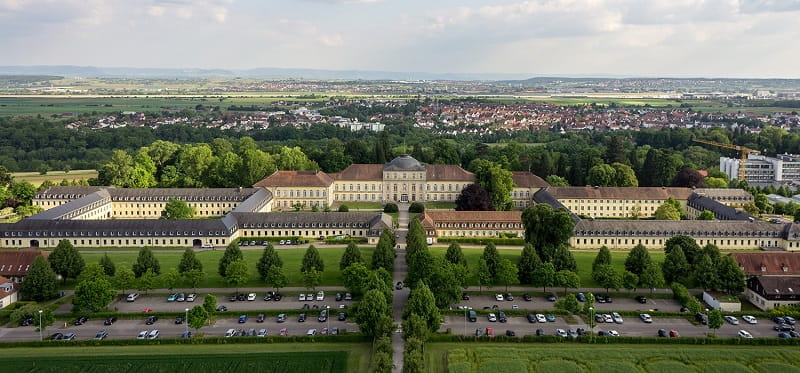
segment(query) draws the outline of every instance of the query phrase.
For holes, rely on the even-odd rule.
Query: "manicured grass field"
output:
[[[581,287],[600,287],[591,277],[591,272],[592,264],[597,254],[594,252],[573,252],[578,268],[578,274],[581,280]],[[477,266],[478,261],[483,252],[483,248],[461,248],[470,268]],[[612,262],[612,266],[618,271],[624,271],[624,262],[628,253],[620,252],[611,252]],[[514,263],[518,264],[521,252],[521,249],[498,249],[501,258],[507,258]],[[663,252],[651,252],[651,258],[655,261],[660,263],[664,261],[664,256]],[[447,248],[435,247],[430,250],[435,255],[444,256]],[[473,285],[478,286],[474,283]]]
[[[796,347],[722,346],[694,346],[671,345],[667,347],[656,345],[575,345],[549,344],[535,345],[426,343],[425,348],[426,364],[430,372],[448,372],[455,373],[478,372],[630,372],[674,373],[681,372],[760,372],[764,373],[781,372],[800,372],[800,351]]]
[[[343,285],[339,268],[339,262],[344,251],[344,247],[325,247],[325,245],[316,245],[325,266],[321,279],[322,285],[332,286]],[[278,254],[283,261],[284,272],[288,279],[288,286],[302,286],[301,275],[300,271],[302,258],[305,253],[306,248],[284,248],[276,247]],[[227,287],[223,279],[218,273],[218,264],[225,248],[219,248],[214,251],[203,251],[195,253],[197,257],[203,264],[203,268],[207,275],[206,279],[201,283],[200,287]],[[255,286],[266,286],[260,279],[255,265],[262,255],[263,250],[257,250],[243,250],[243,256],[249,267],[250,280],[242,287]],[[159,260],[162,274],[173,268],[177,268],[184,251],[174,252],[154,252],[155,257]],[[131,252],[110,252],[109,256],[118,268],[125,267],[130,268],[139,254]],[[85,263],[98,263],[104,253],[82,253]],[[370,263],[374,247],[359,247],[365,262]]]
[[[68,173],[64,173],[63,171],[50,171],[45,176],[37,172],[25,172],[11,173],[15,180],[20,181],[27,181],[31,183],[35,186],[38,186],[47,180],[57,184],[65,179],[70,181],[75,180],[80,180],[82,179],[87,180],[91,178],[96,178],[99,173],[95,170],[73,170]]]
[[[370,345],[347,343],[304,344],[286,343],[282,344],[166,345],[154,346],[101,346],[89,348],[60,347],[56,348],[15,348],[4,364],[5,371],[26,372],[161,372],[192,371],[199,372],[367,372],[369,368]]]

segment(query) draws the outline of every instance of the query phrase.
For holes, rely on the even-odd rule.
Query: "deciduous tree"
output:
[[[259,260],[256,264],[257,269],[262,280],[266,280],[268,276],[270,271],[275,267],[282,267],[283,263],[281,259],[271,243],[269,241],[265,247]]]
[[[218,267],[218,272],[221,277],[226,277],[227,269],[228,265],[234,261],[243,260],[243,255],[237,243],[236,242],[232,242],[226,247],[225,251],[220,259]]]
[[[464,188],[456,199],[456,205],[455,209],[458,211],[491,211],[495,209],[491,198],[486,190],[478,184],[471,184]]]
[[[609,250],[607,246],[602,246],[599,251],[594,260],[592,266],[592,271],[596,270],[598,266],[603,265],[611,265],[611,255]]]
[[[193,270],[197,270],[202,271],[203,269],[202,262],[197,258],[193,249],[188,247],[184,252],[180,262],[178,266],[178,272],[183,274],[189,271]]]
[[[23,299],[39,302],[45,301],[57,297],[56,286],[56,276],[49,263],[45,260],[43,256],[39,255],[34,260],[28,271],[20,290]]]
[[[187,324],[197,332],[201,328],[207,323],[209,316],[209,312],[205,309],[204,305],[195,305],[190,311],[189,310]]]
[[[626,259],[625,264],[625,269],[637,275],[641,275],[646,267],[652,262],[652,260],[648,251],[645,246],[641,244],[637,244],[629,253]]]
[[[188,205],[185,201],[172,198],[165,205],[161,218],[164,219],[190,219],[194,217],[196,213],[195,208]]]
[[[532,245],[526,243],[523,248],[520,258],[518,275],[520,284],[530,285],[533,281],[532,274],[542,263],[542,262]]]
[[[340,263],[340,270],[343,270],[352,264],[357,262],[364,263],[361,253],[359,249],[355,243],[351,242],[347,246],[341,258]]]
[[[426,284],[422,283],[411,290],[409,297],[403,312],[403,318],[406,319],[412,314],[417,314],[422,318],[431,333],[438,331],[442,320],[439,309],[436,305],[435,299],[433,294]]]
[[[115,275],[116,271],[116,266],[108,255],[107,253],[102,257],[101,258],[99,264],[102,266],[104,271],[107,276],[112,277]]]
[[[69,240],[61,240],[57,246],[53,251],[48,258],[48,260],[54,272],[62,277],[62,278],[65,283],[68,278],[77,278],[82,271],[85,265],[85,263],[81,255],[75,247],[71,244]]]
[[[319,254],[318,250],[311,244],[306,251],[302,259],[301,272],[306,272],[312,268],[320,272],[324,272],[324,264],[322,259]]]
[[[248,271],[248,267],[246,263],[243,259],[239,259],[228,264],[226,270],[225,279],[228,284],[235,287],[238,294],[238,288],[247,281],[249,275]]]
[[[160,263],[155,257],[150,249],[144,246],[139,252],[136,263],[133,264],[132,269],[133,272],[137,278],[141,277],[145,272],[150,271],[155,275],[161,274],[160,267]]]

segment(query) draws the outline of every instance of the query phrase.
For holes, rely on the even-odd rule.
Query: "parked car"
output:
[[[530,313],[526,315],[526,317],[529,323],[535,323],[536,321],[536,316],[534,314]]]
[[[399,290],[403,289],[403,283],[400,281],[398,281],[395,286],[396,291],[397,290]]]
[[[526,301],[532,301],[532,299],[531,295],[530,295],[526,293],[527,294],[523,294],[523,300]]]
[[[783,332],[787,332],[795,330],[796,329],[792,326],[788,324],[785,323],[783,324],[774,325],[773,330]]]
[[[792,317],[788,316],[784,316],[783,318],[786,323],[790,325],[794,325],[796,324],[796,320]]]
[[[137,293],[131,293],[126,297],[126,301],[129,302],[134,302],[139,296],[139,294]]]
[[[472,322],[476,322],[477,320],[477,314],[475,311],[471,310],[469,312],[469,321]]]
[[[224,335],[225,338],[229,338],[235,336],[236,334],[236,330],[231,328],[226,331]]]
[[[306,300],[309,301],[314,301],[314,295],[312,293],[308,293],[307,295],[306,293]]]
[[[240,301],[245,301],[247,299],[247,295],[242,293],[238,294],[237,295],[237,300]]]
[[[599,323],[603,323],[605,322],[605,318],[603,314],[596,314],[595,317],[595,321]]]
[[[318,291],[316,295],[316,301],[323,301],[324,299],[324,291]]]
[[[513,295],[511,293],[507,293],[506,295],[505,293],[505,297],[504,295],[506,301],[513,301],[514,299]]]
[[[246,315],[240,315],[238,319],[238,323],[241,324],[246,323],[248,319],[248,316]]]
[[[262,329],[264,328],[260,329],[259,329],[256,335],[258,337],[265,337],[269,334],[268,333],[267,329]]]
[[[782,333],[778,333],[778,338],[787,339],[792,337],[788,334],[789,333],[784,332],[780,332]]]
[[[484,330],[481,328],[477,328],[475,332],[475,336],[478,337],[482,337],[484,334]]]
[[[536,314],[536,318],[537,322],[541,323],[545,323],[548,321],[544,314]]]
[[[315,336],[317,333],[317,329],[308,329],[306,333],[307,336]]]
[[[507,330],[505,334],[506,336],[513,337],[517,334],[514,333],[516,332],[512,330]]]
[[[503,301],[504,299],[503,295],[501,294],[496,294],[495,297],[496,301]]]
[[[344,312],[340,312],[338,315],[338,321],[345,321],[346,319],[346,314]]]
[[[703,325],[707,325],[708,323],[708,317],[706,314],[702,313],[697,313],[695,316],[696,321],[700,322]]]
[[[567,332],[563,329],[559,329],[561,328],[557,329],[556,330],[556,335],[562,337],[566,337],[568,336]]]
[[[536,336],[543,336],[544,334],[544,330],[542,329],[537,329],[535,333]]]
[[[229,296],[228,299],[229,302],[233,302],[237,301],[237,294],[233,294]]]
[[[557,295],[556,297],[555,293],[551,293],[547,296],[547,300],[551,302],[555,302],[557,299]]]
[[[188,302],[194,302],[196,298],[196,294],[192,293],[191,293],[187,295],[185,301]]]
[[[680,336],[679,332],[676,330],[670,330],[669,335],[672,338],[679,338]]]
[[[587,301],[586,300],[586,298],[584,294],[582,293],[577,293],[576,297],[578,301],[583,302]]]
[[[113,316],[110,316],[104,321],[104,325],[111,325],[118,320],[117,319],[117,318]]]
[[[65,333],[61,339],[61,340],[70,341],[75,339],[76,338],[76,334],[74,333]]]
[[[76,326],[85,324],[88,320],[88,318],[84,316],[81,316],[74,321],[73,324],[74,325]]]
[[[300,313],[302,314],[299,314],[298,318],[298,322],[305,322],[306,318],[306,314],[304,313]]]
[[[249,293],[247,296],[247,301],[254,301],[256,298],[256,294],[254,293]]]
[[[101,340],[105,339],[108,335],[108,331],[107,333],[105,330],[101,330],[97,332],[94,338],[96,340]]]
[[[734,316],[727,315],[723,317],[725,321],[732,325],[737,325],[739,324],[739,320]]]
[[[218,312],[224,312],[228,310],[227,307],[228,306],[220,305],[216,308],[217,313]]]
[[[645,323],[652,323],[653,320],[649,314],[644,313],[639,315],[641,320]]]
[[[668,337],[668,333],[666,329],[659,329],[657,333],[658,337]]]
[[[177,316],[175,319],[174,323],[177,324],[183,324],[184,320],[184,317],[182,316]]]
[[[621,324],[623,323],[623,319],[620,314],[616,312],[612,312],[611,317],[612,315],[613,321],[614,323]]]
[[[177,298],[177,293],[171,293],[167,298],[167,302],[174,302]]]
[[[603,314],[605,324],[606,323],[612,323],[614,322],[613,318],[611,314]]]
[[[584,328],[578,328],[577,327],[576,332],[578,335],[579,336],[585,336],[586,334],[586,332]]]
[[[34,319],[31,317],[27,317],[20,322],[20,326],[29,326],[33,324],[34,323]]]
[[[742,338],[751,339],[754,337],[748,332],[744,330],[739,330],[738,332],[738,336]]]
[[[786,320],[782,317],[777,316],[773,318],[773,321],[777,324],[782,324],[786,323]]]
[[[160,330],[156,329],[151,331],[150,332],[147,337],[147,339],[157,339],[159,335],[159,331]]]
[[[273,296],[273,301],[280,301],[282,299],[282,295],[278,293],[275,293]]]
[[[263,323],[265,319],[265,315],[262,313],[263,314],[258,314],[257,317],[256,322],[259,323]]]
[[[567,332],[569,336],[573,338],[577,338],[578,336],[577,330],[570,328]]]
[[[647,302],[647,298],[644,296],[639,296],[635,297],[635,300],[641,304],[646,304]]]
[[[546,314],[545,317],[546,321],[549,322],[555,322],[556,320],[555,316],[551,314]]]
[[[494,337],[494,333],[493,328],[489,327],[487,327],[486,330],[486,336],[489,337]]]
[[[299,296],[298,300],[301,301],[306,301],[306,295],[304,293],[300,293],[302,294],[299,294]]]
[[[487,317],[489,322],[496,322],[497,320],[497,318],[495,314],[493,313],[489,313]]]
[[[508,322],[507,321],[507,317],[505,313],[501,311],[502,312],[498,312],[497,316],[497,320],[502,323]]]
[[[344,300],[347,301],[352,301],[352,295],[349,293],[345,293]]]
[[[188,339],[192,338],[192,332],[190,331],[185,331],[181,334],[180,338],[183,339]]]
[[[137,339],[146,339],[147,335],[148,335],[149,331],[145,330],[144,331],[140,331],[137,336]]]
[[[286,321],[286,314],[280,313],[282,314],[278,314],[277,317],[276,321],[279,323],[282,323]]]
[[[184,293],[178,293],[176,299],[177,302],[185,302],[186,298]]]
[[[287,328],[283,328],[279,330],[279,336],[288,336],[288,330]]]
[[[326,322],[328,318],[328,310],[326,309],[321,311],[319,316],[318,317],[318,321],[321,322]]]
[[[757,319],[754,317],[750,315],[744,315],[741,319],[750,324],[757,324]]]
[[[49,340],[60,340],[63,338],[63,334],[58,332],[56,333],[54,333],[47,338]]]
[[[158,317],[154,315],[152,315],[147,317],[145,322],[147,325],[151,325],[155,323],[158,319]]]
[[[607,335],[610,336],[615,337],[620,335],[618,331],[614,330],[609,330],[608,332],[607,330]]]

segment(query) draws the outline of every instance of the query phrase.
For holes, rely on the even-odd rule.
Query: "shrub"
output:
[[[418,202],[412,202],[409,208],[409,212],[412,213],[420,213],[424,212],[425,208],[423,204]]]
[[[340,205],[338,209],[338,212],[349,212],[349,209],[347,205]]]
[[[397,213],[399,210],[398,206],[394,203],[387,203],[384,207],[383,212],[386,213]]]

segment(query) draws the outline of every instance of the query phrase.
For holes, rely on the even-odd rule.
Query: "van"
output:
[[[469,313],[469,321],[472,322],[476,322],[477,320],[477,314],[474,310],[470,310]]]

